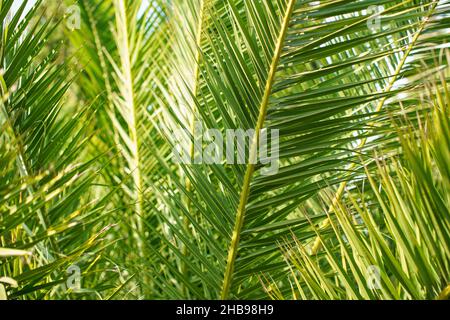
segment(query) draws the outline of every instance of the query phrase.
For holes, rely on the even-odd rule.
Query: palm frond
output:
[[[277,288],[272,292],[275,298],[291,293],[295,297],[323,299],[434,299],[445,296],[445,289],[448,285],[449,273],[448,257],[450,244],[448,170],[442,166],[442,160],[448,158],[449,116],[448,112],[449,96],[444,96],[438,91],[421,104],[432,104],[432,110],[421,108],[419,112],[429,115],[422,124],[424,131],[411,126],[406,130],[400,130],[399,134],[405,154],[398,160],[378,160],[376,173],[366,171],[367,188],[348,191],[346,200],[335,201],[334,214],[329,219],[333,231],[330,235],[320,232],[314,227],[324,248],[324,254],[310,258],[304,245],[297,241],[295,246],[288,245],[285,250],[287,259],[290,263],[294,289]]]
[[[162,195],[169,194],[164,204],[169,207],[170,219],[164,209],[160,216],[189,251],[187,256],[179,252],[160,257],[165,265],[179,259],[188,266],[194,280],[185,280],[176,269],[167,270],[166,278],[191,287],[191,296],[199,298],[238,298],[263,297],[258,277],[263,273],[277,279],[284,273],[277,243],[292,230],[304,240],[313,239],[315,234],[305,222],[300,205],[322,188],[341,184],[335,196],[339,199],[347,181],[363,172],[363,167],[353,164],[361,155],[370,161],[373,138],[366,145],[367,140],[381,133],[372,127],[377,118],[386,116],[386,101],[412,86],[399,86],[398,80],[412,70],[409,62],[419,49],[437,49],[421,39],[429,30],[442,30],[444,26],[437,17],[444,15],[449,6],[439,2],[386,1],[381,15],[391,22],[388,30],[371,31],[366,24],[376,16],[360,14],[372,3],[331,1],[318,3],[305,1],[228,1],[214,4],[208,13],[212,19],[204,19],[200,84],[198,92],[188,92],[183,98],[175,97],[161,84],[159,89],[166,95],[161,108],[172,111],[173,100],[181,104],[192,99],[204,127],[219,129],[224,135],[227,129],[254,129],[248,148],[254,152],[260,141],[260,129],[279,130],[280,138],[279,155],[280,170],[272,176],[263,175],[265,167],[250,160],[247,165],[227,165],[225,161],[220,164],[181,165],[192,186],[188,188],[176,175],[170,175],[170,183],[177,186],[159,188]],[[187,216],[194,234],[194,238],[181,229],[180,216]],[[196,132],[174,117],[174,122],[197,138]],[[177,251],[168,238],[163,240],[170,252]],[[445,34],[437,31],[435,41],[444,40]],[[183,197],[190,199],[192,208],[188,209]],[[163,158],[166,167],[171,168],[172,164]],[[175,74],[184,79],[183,74],[174,69]],[[315,217],[319,221],[324,219],[324,215]],[[170,285],[163,282],[164,290]]]
[[[23,260],[9,253],[0,263],[2,275],[14,280],[18,284],[5,290],[3,283],[1,289],[8,298],[41,298],[51,296],[67,297],[69,293],[62,287],[68,276],[66,270],[73,264],[78,262],[81,256],[90,252],[94,253],[92,258],[87,259],[90,264],[95,260],[95,249],[100,242],[99,236],[102,229],[101,213],[104,209],[106,198],[98,199],[80,196],[89,194],[100,169],[93,166],[93,160],[80,161],[80,155],[90,137],[82,123],[88,123],[92,115],[89,108],[81,108],[69,117],[63,116],[62,106],[64,102],[64,96],[71,82],[66,66],[55,64],[56,52],[41,61],[35,58],[45,46],[45,40],[55,27],[55,21],[43,22],[34,20],[40,2],[20,20],[27,1],[15,13],[11,11],[13,1],[6,0],[1,2],[0,10],[2,39],[1,45],[0,104],[1,147],[0,198],[0,246],[7,248],[12,252],[31,252]]]

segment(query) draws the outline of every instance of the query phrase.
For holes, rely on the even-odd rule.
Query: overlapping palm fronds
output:
[[[206,128],[217,128],[225,134],[226,129],[256,129],[252,147],[259,143],[258,129],[278,129],[280,133],[280,170],[274,175],[262,175],[263,166],[250,164],[241,166],[222,164],[183,165],[183,171],[188,178],[190,187],[186,187],[184,181],[171,174],[169,182],[178,181],[175,188],[168,186],[160,192],[169,194],[165,201],[171,212],[159,211],[182,246],[173,245],[171,239],[166,239],[167,254],[160,254],[162,268],[157,264],[157,272],[166,271],[166,278],[160,289],[165,293],[170,286],[176,297],[183,297],[184,293],[173,288],[174,281],[194,298],[264,298],[259,279],[263,273],[276,281],[283,281],[285,271],[278,243],[292,232],[303,242],[311,243],[314,253],[320,250],[315,235],[302,211],[302,204],[324,187],[338,185],[332,204],[341,198],[349,180],[359,179],[365,168],[355,163],[360,157],[370,162],[374,146],[385,144],[399,145],[392,138],[393,128],[381,127],[393,105],[388,105],[399,92],[408,90],[423,73],[413,67],[420,52],[436,53],[447,36],[444,31],[448,4],[441,2],[385,1],[383,11],[378,14],[361,14],[373,3],[338,1],[315,2],[303,1],[205,1],[207,8],[198,45],[200,51],[198,88],[177,99],[175,105],[186,104],[193,99],[191,110]],[[368,22],[378,17],[389,26],[373,30],[368,27]],[[311,217],[315,224],[324,219],[323,232],[329,232],[326,212]],[[174,98],[168,90],[163,108],[171,110]],[[187,266],[189,278],[175,266],[177,261]],[[178,121],[179,126],[197,135],[184,121]],[[190,228],[182,228],[182,217],[188,217]],[[410,83],[399,85],[406,74],[412,78]],[[180,77],[185,76],[175,68],[174,73]],[[187,247],[188,255],[178,247]]]
[[[444,89],[448,80],[448,30],[450,3],[446,0],[334,0],[320,1],[298,0],[65,0],[60,6],[77,6],[80,14],[80,29],[67,30],[66,51],[74,56],[56,59],[58,52],[39,58],[58,24],[53,20],[35,18],[42,1],[23,17],[25,5],[11,16],[13,0],[0,0],[1,33],[0,198],[1,271],[7,282],[0,285],[0,295],[10,298],[64,298],[68,297],[202,299],[257,299],[271,297],[344,299],[352,298],[435,298],[443,291],[448,278],[448,248],[429,242],[448,237],[448,218],[442,210],[449,203],[445,179],[448,156],[439,144],[446,140],[446,91],[434,90],[438,101],[432,119],[415,108],[428,92],[428,82],[439,77]],[[201,157],[213,139],[202,134],[209,128],[225,137],[230,130],[247,133],[245,161],[237,162],[240,150],[231,150],[216,162]],[[65,290],[59,284],[67,281],[66,269],[82,263],[84,295]],[[382,272],[382,291],[368,290],[364,273],[369,265],[378,265]],[[267,131],[272,153],[255,163],[256,152]],[[412,127],[422,140],[423,148],[403,131]],[[192,161],[178,161],[174,154],[177,149]],[[291,264],[286,264],[283,243],[288,249]],[[114,224],[101,242],[103,229]],[[357,213],[357,224],[346,218]]]
[[[286,257],[291,267],[292,287],[280,288],[275,284],[268,288],[273,296],[279,298],[287,295],[291,298],[320,299],[448,299],[450,239],[450,216],[448,163],[450,152],[449,137],[450,133],[449,110],[450,100],[449,91],[444,83],[444,88],[434,88],[432,95],[421,101],[416,110],[425,115],[416,128],[411,122],[406,129],[398,132],[404,152],[398,159],[388,159],[378,158],[376,171],[372,173],[367,170],[365,180],[366,184],[348,191],[346,199],[336,202],[333,209],[334,215],[330,217],[332,234],[322,234],[311,224],[312,229],[317,233],[324,248],[324,253],[311,258],[304,245],[297,241],[295,245],[286,245]],[[325,203],[330,201],[328,197],[324,197]]]
[[[83,124],[89,123],[92,113],[88,108],[79,108],[68,117],[62,115],[63,97],[71,81],[64,65],[55,64],[56,51],[44,60],[34,59],[45,45],[45,40],[54,28],[55,22],[49,21],[43,24],[34,17],[40,2],[21,19],[26,2],[12,15],[12,1],[2,1],[0,7],[1,29],[0,120],[1,133],[0,174],[0,246],[2,251],[0,265],[2,281],[0,285],[1,298],[17,298],[22,297],[37,298],[54,297],[69,298],[70,291],[63,289],[70,274],[67,269],[78,262],[80,269],[96,260],[101,231],[107,225],[101,225],[105,199],[98,198],[91,190],[99,170],[92,165],[94,160],[83,157],[83,151],[91,134]]]

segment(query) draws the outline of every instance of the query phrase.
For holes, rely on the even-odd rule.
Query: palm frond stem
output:
[[[250,187],[251,180],[255,170],[255,159],[257,155],[257,148],[260,137],[260,132],[263,128],[267,113],[267,110],[278,66],[283,49],[285,40],[296,1],[290,0],[285,13],[274,53],[270,67],[258,118],[257,123],[255,128],[255,132],[250,149],[249,161],[247,167],[241,192],[239,205],[237,211],[234,228],[228,253],[227,263],[225,271],[221,295],[222,300],[228,299],[233,276],[234,267],[240,240],[241,230],[244,223],[246,208],[249,197]]]

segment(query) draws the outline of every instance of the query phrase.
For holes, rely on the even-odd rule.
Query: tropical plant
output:
[[[34,58],[45,47],[45,40],[54,29],[54,22],[33,22],[38,6],[29,11],[22,20],[26,2],[11,16],[12,1],[1,1],[0,9],[1,25],[0,75],[1,93],[0,139],[1,143],[0,206],[0,230],[2,283],[0,287],[1,298],[14,298],[21,297],[40,298],[53,297],[68,298],[72,290],[63,290],[62,286],[70,275],[67,271],[76,264],[87,274],[96,268],[94,262],[101,257],[102,246],[100,236],[104,227],[102,223],[107,196],[100,197],[92,188],[101,168],[95,164],[96,159],[83,151],[92,134],[84,124],[88,123],[94,114],[88,107],[81,106],[76,110],[69,111],[64,107],[64,95],[73,78],[67,71],[66,65],[55,64],[56,51],[40,61]]]
[[[295,246],[289,244],[284,248],[293,278],[290,290],[291,298],[328,299],[448,299],[450,240],[449,236],[450,191],[448,165],[450,146],[448,138],[450,133],[449,111],[450,101],[449,92],[445,86],[443,94],[436,88],[436,94],[421,102],[417,112],[424,114],[415,127],[411,122],[404,130],[399,130],[399,136],[403,150],[401,156],[393,158],[376,155],[377,170],[373,173],[367,170],[363,180],[346,193],[347,197],[333,204],[333,216],[329,215],[331,233],[318,232],[313,223],[310,228],[316,232],[325,251],[314,257],[307,253],[308,249],[296,239]],[[275,284],[266,288],[274,297],[283,298],[287,293]],[[324,204],[332,197],[323,196]],[[413,99],[412,104],[421,99]],[[315,211],[320,205],[310,209]],[[327,211],[323,206],[321,212]]]
[[[1,41],[0,190],[0,298],[230,299],[293,298],[357,299],[436,298],[449,282],[448,151],[448,61],[450,2],[446,0],[338,0],[318,1],[296,0],[68,0],[36,20],[44,0],[25,13],[26,1],[16,10],[13,0],[0,0]],[[230,130],[245,132],[247,157],[236,165],[242,150],[231,150],[218,161],[208,161],[205,153],[218,139],[204,134],[207,129],[214,129],[224,138]],[[46,41],[65,28],[64,8],[76,5],[80,29],[65,29],[64,55]],[[364,277],[368,267],[374,264],[382,271],[382,291],[368,290]],[[74,266],[81,271],[82,290],[66,290]],[[271,154],[264,155],[259,148],[268,133]],[[177,161],[173,151],[177,150],[191,161]],[[268,171],[274,160],[279,170]]]

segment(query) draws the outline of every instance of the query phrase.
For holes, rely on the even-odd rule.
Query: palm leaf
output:
[[[188,248],[189,255],[174,252],[174,257],[160,257],[165,265],[177,260],[187,264],[192,276],[190,288],[203,288],[201,294],[190,292],[196,298],[253,298],[262,296],[258,276],[264,273],[277,280],[284,273],[277,243],[293,229],[297,235],[308,234],[310,239],[315,236],[309,226],[300,227],[299,222],[303,215],[299,206],[322,188],[341,183],[335,198],[340,197],[348,179],[362,170],[352,163],[359,155],[351,150],[359,144],[357,151],[367,153],[374,144],[365,145],[377,118],[386,116],[384,107],[388,99],[409,86],[399,87],[397,81],[411,68],[407,62],[417,49],[426,47],[421,37],[429,28],[435,30],[444,27],[434,17],[444,13],[447,7],[432,1],[420,3],[385,1],[382,15],[388,17],[394,27],[372,33],[366,23],[375,16],[359,15],[372,3],[332,1],[318,4],[305,1],[229,1],[215,4],[208,12],[212,19],[203,19],[201,52],[199,89],[180,98],[175,97],[160,83],[159,88],[167,102],[162,101],[163,110],[170,110],[174,100],[183,105],[194,98],[192,110],[198,110],[198,117],[206,128],[227,129],[256,129],[248,148],[255,150],[260,138],[259,129],[278,129],[280,133],[280,170],[273,176],[261,175],[264,166],[254,164],[229,166],[225,163],[213,165],[181,165],[192,187],[188,189],[182,180],[171,173],[169,183],[160,192],[169,196],[165,203],[171,214],[169,219],[166,211],[161,212],[161,218],[171,229],[175,238]],[[188,285],[176,270],[167,270],[166,278]],[[172,120],[195,137],[196,133],[174,115]],[[180,216],[187,216],[191,228],[180,229]],[[178,248],[170,244],[170,239],[162,239],[172,252]],[[174,166],[161,156],[166,169]],[[194,230],[194,237],[182,230]],[[184,78],[175,68],[175,75]],[[173,182],[180,193],[170,186]]]

